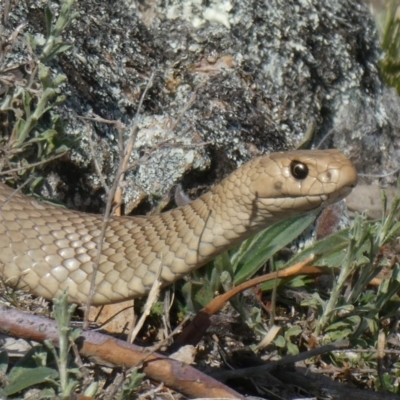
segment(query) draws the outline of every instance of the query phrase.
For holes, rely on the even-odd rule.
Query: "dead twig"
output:
[[[93,270],[88,298],[85,306],[84,325],[83,325],[85,329],[88,325],[88,319],[91,302],[95,292],[97,272],[100,261],[106,231],[110,218],[112,208],[121,179],[126,170],[129,157],[135,143],[138,129],[137,124],[143,102],[146,96],[148,91],[152,84],[154,76],[154,73],[152,73],[140,100],[133,126],[134,127],[123,158],[120,162],[113,184],[108,194],[107,199],[106,208],[104,214],[101,232],[98,241],[96,258],[93,263]]]
[[[27,165],[25,166],[12,169],[9,169],[5,171],[0,171],[0,176],[6,175],[10,175],[11,173],[18,172],[29,169],[34,168],[38,166],[41,166],[55,160],[64,156],[69,152],[64,152],[62,153],[45,160]]]
[[[338,350],[349,347],[349,341],[343,340],[327,345],[312,349],[308,351],[294,355],[289,355],[282,358],[281,360],[267,363],[263,365],[259,366],[234,370],[228,371],[219,371],[212,374],[212,376],[221,381],[226,381],[227,379],[238,378],[248,378],[263,374],[276,368],[302,361],[311,358],[336,350]]]
[[[151,312],[151,308],[157,300],[160,292],[161,286],[160,276],[162,271],[163,265],[161,259],[153,284],[147,297],[143,312],[136,324],[130,335],[129,339],[130,343],[134,342],[138,333],[144,324],[147,317]]]
[[[123,367],[130,368],[141,364],[144,373],[151,379],[162,382],[167,386],[192,398],[206,397],[211,398],[230,398],[245,399],[240,394],[221,383],[186,364],[168,358],[157,353],[149,355],[148,351],[140,346],[136,346],[100,333],[91,331],[84,331],[76,341],[80,354],[98,363],[112,367]],[[55,321],[46,318],[28,314],[0,304],[0,332],[12,336],[40,342],[51,339],[57,347],[59,338],[58,330]]]
[[[210,325],[210,317],[222,309],[226,303],[238,294],[252,287],[264,282],[278,279],[291,277],[299,275],[320,274],[323,272],[323,268],[312,267],[308,265],[314,260],[314,256],[310,256],[305,260],[283,270],[278,271],[249,280],[216,297],[201,310],[197,314],[191,322],[178,337],[173,346],[173,351],[176,351],[181,346],[189,344],[196,346]]]

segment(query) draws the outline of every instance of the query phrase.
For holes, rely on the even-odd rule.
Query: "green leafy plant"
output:
[[[54,72],[47,63],[56,56],[68,50],[71,46],[63,42],[62,33],[75,16],[73,10],[74,0],[63,0],[61,4],[59,16],[56,20],[48,6],[45,11],[46,29],[47,33],[45,39],[41,35],[25,33],[25,43],[31,58],[26,61],[25,70],[29,71],[29,79],[22,77],[18,72],[21,66],[2,68],[0,63],[0,75],[5,83],[0,94],[0,120],[2,135],[0,139],[0,149],[6,156],[3,160],[3,168],[17,171],[22,181],[28,168],[38,167],[56,156],[61,155],[67,151],[73,143],[64,136],[63,125],[56,107],[60,105],[66,100],[62,92],[66,79],[65,75]],[[4,47],[0,59],[4,58],[6,52],[13,52],[14,41],[10,46]],[[12,35],[16,37],[20,34],[21,27]]]
[[[48,358],[49,354],[46,348],[42,345],[38,345],[29,350],[10,370],[7,375],[7,370],[9,367],[9,360],[7,352],[4,351],[0,353],[0,370],[3,377],[3,382],[7,383],[2,390],[5,396],[11,396],[19,393],[33,386],[40,384],[45,384],[46,387],[41,398],[54,398],[55,393],[51,386],[54,386],[55,382],[59,375],[57,370],[48,366],[51,362]]]
[[[388,3],[386,10],[384,12],[380,12],[377,16],[378,27],[380,32],[382,48],[385,53],[383,58],[380,63],[382,74],[387,84],[396,88],[397,92],[400,93],[400,2],[397,0],[393,0]]]
[[[214,298],[215,294],[219,289],[221,285],[226,291],[250,278],[264,266],[266,262],[282,249],[298,237],[304,230],[308,228],[315,219],[315,214],[309,214],[280,222],[272,226],[243,242],[241,246],[227,253],[220,255],[207,267],[198,271],[193,274],[193,279],[186,283],[183,289],[186,296],[187,303],[191,308],[196,310],[204,306]]]
[[[299,316],[305,307],[313,310],[315,316],[314,321],[288,324],[281,326],[281,334],[275,338],[275,344],[279,349],[295,354],[300,351],[301,338],[313,336],[321,342],[328,343],[346,339],[354,346],[369,349],[374,353],[380,330],[390,334],[396,325],[387,322],[397,318],[400,301],[398,294],[400,283],[400,265],[398,259],[384,251],[400,233],[400,179],[397,193],[391,207],[387,210],[387,199],[383,191],[382,200],[383,208],[381,221],[368,221],[364,215],[357,215],[350,228],[335,233],[313,244],[297,254],[288,262],[281,261],[279,251],[309,226],[315,216],[311,215],[289,220],[271,227],[245,242],[237,249],[222,255],[215,261],[212,268],[206,270],[201,277],[201,270],[196,273],[196,280],[204,282],[196,292],[194,283],[185,284],[192,290],[185,293],[192,296],[192,303],[207,303],[216,290],[228,290],[237,282],[247,280],[270,260],[273,258],[278,269],[285,269],[314,255],[311,265],[320,268],[321,272],[331,276],[332,285],[328,292],[319,290],[308,276],[277,280],[260,285],[263,290],[277,289],[278,293],[285,288],[298,288],[308,293],[305,299],[295,307]],[[265,318],[253,307],[250,312],[245,306],[246,298],[238,295],[231,303],[240,312],[242,319],[250,328],[259,333],[266,332]],[[366,353],[362,353],[357,360],[363,365],[374,367],[375,360]],[[390,277],[380,280],[380,284],[372,286],[371,283],[384,268],[390,271]],[[343,365],[343,358],[332,355],[332,362]],[[394,389],[396,376],[388,386]],[[385,382],[391,379],[386,375]]]
[[[54,23],[54,16],[49,6],[45,8],[46,25],[46,41],[42,49],[40,57],[41,61],[44,62],[49,60],[56,56],[69,50],[72,46],[63,42],[61,34],[77,14],[73,12],[73,6],[76,0],[64,0],[61,4],[61,8],[59,18]],[[36,44],[34,40],[29,42]]]
[[[57,352],[52,342],[50,341],[45,341],[46,345],[52,353],[56,361],[59,374],[60,383],[59,386],[60,389],[59,394],[62,399],[68,399],[74,391],[78,384],[76,377],[80,378],[81,374],[78,368],[71,368],[69,361],[69,353],[71,348],[71,344],[78,338],[81,332],[79,329],[72,330],[70,326],[71,317],[76,308],[76,305],[68,305],[67,301],[68,297],[67,293],[65,293],[58,298],[53,299],[54,307],[54,315],[58,326],[59,334],[59,352]]]
[[[135,398],[135,394],[139,389],[145,376],[145,374],[141,373],[138,372],[136,368],[133,368],[130,372],[130,374],[124,384],[118,396],[118,400],[133,399]]]
[[[40,399],[52,399],[56,398],[65,399],[69,399],[72,394],[79,383],[77,379],[81,377],[81,373],[74,365],[69,355],[71,344],[80,334],[80,330],[71,330],[70,323],[71,316],[76,306],[68,306],[66,293],[59,298],[54,299],[54,313],[59,329],[59,351],[56,350],[52,342],[46,341],[44,345],[38,345],[29,350],[14,366],[10,367],[7,352],[0,352],[0,372],[4,378],[3,381],[3,392],[8,396],[12,396],[20,393],[34,386],[40,385],[41,388]]]

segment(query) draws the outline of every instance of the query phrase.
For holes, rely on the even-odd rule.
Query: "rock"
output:
[[[360,172],[380,174],[397,168],[399,140],[399,100],[393,90],[385,88],[379,76],[378,65],[381,53],[374,23],[367,7],[355,0],[267,1],[246,0],[202,1],[181,0],[140,2],[86,0],[75,4],[76,16],[65,31],[64,41],[72,45],[71,49],[53,59],[50,64],[54,75],[65,74],[69,81],[62,88],[68,100],[56,109],[63,121],[66,138],[78,142],[67,159],[60,159],[52,165],[52,179],[46,186],[48,196],[58,198],[76,208],[98,212],[103,206],[98,193],[102,191],[102,184],[93,166],[95,157],[107,183],[111,185],[121,153],[118,137],[122,136],[125,144],[137,127],[136,142],[130,159],[132,166],[125,178],[124,197],[127,211],[146,212],[162,199],[168,198],[171,188],[181,181],[185,190],[194,195],[256,154],[295,148],[303,142],[308,126],[315,124],[313,146],[323,141],[322,147],[339,147],[352,158]],[[61,5],[56,1],[38,0],[34,2],[11,2],[3,38],[9,37],[22,22],[28,23],[20,30],[39,37],[46,34],[44,8],[48,4],[56,17]],[[31,55],[23,36],[19,33],[17,42],[7,54],[2,69],[30,65],[38,60],[38,54]],[[140,99],[153,73],[153,83],[138,111]],[[393,182],[394,178],[389,176],[386,181]]]
[[[383,208],[382,203],[382,188],[377,184],[365,185],[367,184],[359,184],[346,199],[346,203],[348,208],[351,213],[357,212],[360,213],[364,212],[369,219],[376,220],[380,220],[382,217],[382,212]],[[396,194],[396,189],[392,187],[387,187],[385,191],[387,198],[387,208],[388,210]]]

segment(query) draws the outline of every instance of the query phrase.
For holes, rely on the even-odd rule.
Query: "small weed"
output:
[[[3,391],[7,397],[13,396],[33,387],[40,387],[40,399],[52,399],[56,398],[65,399],[69,399],[78,384],[77,379],[81,377],[81,373],[74,365],[69,354],[71,344],[80,334],[80,330],[73,330],[69,327],[71,316],[76,306],[68,306],[67,301],[67,295],[65,294],[59,298],[54,300],[54,313],[59,329],[59,352],[56,351],[54,345],[50,341],[46,341],[44,345],[38,345],[29,350],[14,366],[10,366],[8,356],[6,352],[0,353],[0,373],[2,376]]]
[[[387,210],[387,200],[384,192],[382,197],[383,211],[382,220],[377,222],[368,221],[364,215],[357,215],[350,228],[335,233],[317,242],[300,252],[288,262],[282,262],[278,252],[309,226],[313,219],[313,215],[299,217],[273,226],[246,241],[237,249],[220,256],[211,267],[196,272],[194,280],[202,284],[187,282],[184,287],[189,305],[195,308],[203,307],[221,288],[228,290],[235,284],[248,279],[265,265],[268,260],[274,258],[279,269],[284,269],[314,255],[314,260],[311,264],[332,277],[333,282],[329,295],[324,291],[320,291],[309,277],[298,276],[290,279],[282,279],[261,285],[262,290],[269,291],[275,287],[281,292],[283,288],[300,290],[307,293],[306,299],[292,309],[296,311],[290,319],[293,323],[286,323],[281,326],[281,334],[275,338],[275,346],[284,353],[297,354],[304,339],[315,338],[325,344],[346,339],[356,348],[371,349],[371,354],[366,351],[358,355],[356,363],[374,368],[375,360],[371,355],[375,353],[379,334],[382,330],[387,335],[396,332],[400,298],[398,294],[400,283],[400,262],[390,250],[391,243],[400,235],[400,179],[397,194],[389,210]],[[268,330],[265,318],[253,307],[249,312],[245,296],[236,296],[232,304],[252,330],[265,335]],[[370,285],[383,270],[389,271],[389,278],[378,280],[379,284]],[[393,382],[387,382],[391,375],[385,375],[386,387],[397,388],[397,377],[393,375]],[[313,310],[314,318],[309,320],[302,315],[304,307]],[[332,355],[332,363],[342,366],[345,361],[339,355]]]
[[[65,96],[61,93],[66,79],[65,75],[55,72],[46,64],[54,57],[68,50],[71,46],[63,42],[61,36],[63,31],[75,15],[72,11],[74,0],[66,0],[62,2],[59,18],[55,20],[50,8],[46,8],[45,15],[47,26],[47,33],[45,38],[39,35],[27,33],[21,38],[24,26],[19,26],[9,38],[4,31],[2,41],[7,44],[3,47],[0,56],[0,126],[2,134],[0,141],[0,149],[2,153],[2,160],[1,169],[14,171],[14,181],[23,181],[27,171],[33,166],[38,167],[55,157],[68,151],[72,144],[68,142],[64,135],[63,126],[57,107],[65,101]],[[18,52],[16,43],[21,44],[27,49],[28,57],[24,64],[5,68],[3,62],[7,53]]]
[[[399,0],[391,0],[387,6],[385,11],[380,13],[377,17],[378,29],[380,32],[382,48],[385,53],[383,58],[380,63],[380,66],[383,77],[387,85],[394,87],[400,95],[400,4]]]

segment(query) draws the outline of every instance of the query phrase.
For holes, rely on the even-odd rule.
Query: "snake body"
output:
[[[340,200],[349,194],[357,179],[357,173],[351,162],[338,150],[310,150],[277,153],[257,158],[242,166],[202,196],[188,204],[155,216],[139,217],[112,217],[107,225],[96,277],[95,291],[91,304],[98,305],[117,302],[142,296],[148,293],[158,273],[163,285],[171,283],[193,270],[197,269],[222,252],[233,247],[251,235],[280,220],[313,211]],[[0,184],[0,272],[2,279],[9,284],[28,289],[34,294],[50,299],[68,289],[70,302],[83,303],[88,297],[103,219],[102,215],[93,215],[60,208],[35,200],[13,190],[4,184]]]

